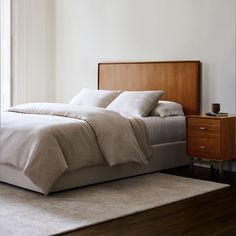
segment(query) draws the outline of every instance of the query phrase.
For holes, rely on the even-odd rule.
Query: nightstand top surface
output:
[[[199,118],[214,119],[223,119],[232,118],[236,118],[236,114],[230,114],[227,116],[209,116],[204,114],[201,114],[197,115],[188,115],[185,117],[194,118]]]

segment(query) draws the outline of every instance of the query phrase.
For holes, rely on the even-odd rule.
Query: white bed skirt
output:
[[[185,141],[155,145],[152,146],[152,155],[149,160],[149,164],[147,165],[135,163],[131,163],[121,164],[111,167],[104,165],[95,166],[84,168],[74,172],[67,172],[62,175],[56,182],[50,192],[54,192],[69,189],[113,180],[153,172],[185,165],[189,164],[189,160],[186,155],[185,145]],[[20,187],[42,193],[42,190],[36,186],[31,182],[29,178],[24,175],[23,172],[16,168],[9,165],[0,164],[0,181]]]

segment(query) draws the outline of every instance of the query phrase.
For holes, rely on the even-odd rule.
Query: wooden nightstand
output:
[[[186,131],[187,155],[191,157],[191,168],[193,168],[194,162],[207,164],[206,163],[210,164],[212,169],[215,162],[219,163],[220,176],[223,172],[223,162],[227,160],[231,160],[236,158],[236,116],[219,117],[215,117],[200,115],[193,115],[191,116],[187,116]]]

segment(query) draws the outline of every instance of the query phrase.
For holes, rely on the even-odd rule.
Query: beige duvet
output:
[[[67,104],[47,103],[37,103],[33,104],[24,104],[12,108],[7,112],[3,112],[1,118],[1,130],[0,163],[12,165],[23,171],[26,176],[47,195],[54,183],[61,174],[66,171],[74,171],[87,166],[97,165],[106,163],[111,166],[121,163],[130,162],[147,163],[147,157],[150,156],[150,147],[144,125],[141,119],[132,118],[128,119],[121,116],[117,113],[100,108],[76,106]]]

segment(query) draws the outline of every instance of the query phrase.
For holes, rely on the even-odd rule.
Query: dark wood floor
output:
[[[114,220],[103,223],[66,234],[68,236],[72,236],[79,235],[83,236],[100,235],[104,236],[149,235],[194,235],[198,236],[207,235],[228,235],[226,236],[236,235],[236,173],[225,172],[223,177],[220,179],[217,170],[211,172],[209,168],[194,167],[194,173],[190,172],[189,167],[182,167],[164,171],[162,172],[176,175],[190,177],[218,182],[229,183],[231,187],[209,193],[192,198],[149,210],[136,214]]]

